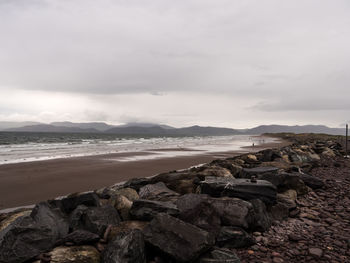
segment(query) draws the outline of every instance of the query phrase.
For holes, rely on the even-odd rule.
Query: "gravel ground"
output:
[[[247,249],[238,249],[235,251],[240,258],[242,262],[300,262],[350,262],[350,160],[340,157],[330,159],[323,159],[320,163],[320,167],[315,168],[310,172],[313,175],[323,179],[325,183],[325,188],[312,191],[310,188],[310,192],[306,195],[299,197],[297,201],[299,213],[294,218],[290,218],[286,221],[275,223],[268,232],[262,233],[255,232],[254,234],[257,244]]]

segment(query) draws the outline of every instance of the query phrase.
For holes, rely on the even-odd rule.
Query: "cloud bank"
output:
[[[350,56],[350,4],[348,0],[324,1],[310,0],[306,1],[250,0],[241,1],[223,0],[214,1],[204,0],[175,1],[161,0],[140,1],[108,0],[95,1],[89,0],[0,0],[0,91],[1,97],[0,118],[5,119],[37,118],[54,121],[58,118],[68,118],[73,121],[96,120],[122,122],[128,119],[148,119],[178,125],[190,123],[202,123],[235,126],[250,126],[263,121],[278,123],[310,123],[319,121],[333,126],[343,122],[349,116]],[[233,111],[237,116],[230,116]]]

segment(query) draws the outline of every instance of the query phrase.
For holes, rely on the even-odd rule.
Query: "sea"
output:
[[[242,147],[256,145],[273,142],[273,138],[250,135],[209,136],[123,136],[110,134],[68,133],[41,133],[19,132],[0,132],[0,165],[27,162],[66,158],[100,155],[105,155],[119,153],[136,153],[119,158],[118,161],[129,161],[133,160],[144,159],[191,155],[216,152],[239,151]],[[149,154],[136,154],[141,152]]]

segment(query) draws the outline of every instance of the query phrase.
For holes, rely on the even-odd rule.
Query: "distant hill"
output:
[[[173,127],[168,125],[162,124],[149,123],[135,122],[131,122],[123,125],[114,126],[117,127],[123,128],[128,127],[139,127],[148,128],[158,126],[164,129],[176,129]]]
[[[207,127],[197,126],[198,125],[194,126],[188,127],[177,129],[177,130],[180,134],[189,135],[212,135],[212,136],[216,135],[220,136],[221,135],[234,135],[241,134],[243,133],[238,130],[229,128],[211,127]]]
[[[18,128],[15,128],[7,129],[4,131],[23,132],[51,132],[70,133],[97,133],[101,132],[95,129],[84,129],[73,127],[68,127],[56,126],[48,124],[39,124],[37,125],[31,125]]]
[[[256,127],[245,131],[246,134],[253,134],[274,133],[288,132],[297,134],[300,133],[321,133],[335,135],[344,135],[346,129],[342,128],[332,128],[322,125],[305,125],[301,126],[297,125],[296,126],[278,125],[262,125],[257,127]]]
[[[116,127],[115,126],[107,124],[103,122],[99,122],[83,123],[64,122],[51,122],[50,125],[62,127],[76,128],[85,129],[95,129],[99,131],[105,131],[114,127]]]
[[[8,129],[14,128],[18,128],[26,126],[33,125],[41,124],[42,123],[36,122],[28,122],[30,121],[24,122],[14,122],[4,121],[0,121],[0,131],[2,131]]]
[[[344,128],[332,128],[322,125],[305,125],[301,126],[273,125],[263,125],[248,129],[237,129],[214,127],[193,126],[181,128],[175,128],[164,124],[142,123],[130,123],[117,126],[111,125],[101,122],[83,123],[61,122],[55,122],[48,124],[25,122],[16,123],[0,122],[0,127],[11,127],[3,129],[3,131],[32,132],[53,132],[76,133],[103,133],[125,135],[170,136],[202,136],[206,135],[210,136],[229,135],[236,135],[240,134],[255,135],[266,133],[279,133],[283,132],[296,133],[321,133],[335,135],[344,135]]]
[[[227,128],[209,127],[194,126],[182,128],[164,128],[161,126],[139,127],[140,126],[129,126],[123,127],[119,126],[105,131],[108,133],[118,134],[149,135],[172,135],[191,136],[210,135],[214,136],[215,135],[228,135],[241,134],[236,130]]]

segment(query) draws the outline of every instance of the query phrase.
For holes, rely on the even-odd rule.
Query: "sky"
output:
[[[132,122],[144,122],[165,123],[176,127],[189,126],[194,124],[238,128],[248,128],[263,124],[285,124],[289,125],[320,124],[337,127],[350,120],[350,0],[297,0],[293,1],[267,0],[98,0],[0,0],[0,121],[38,121],[42,122],[65,121],[84,122],[101,121],[113,124]]]

